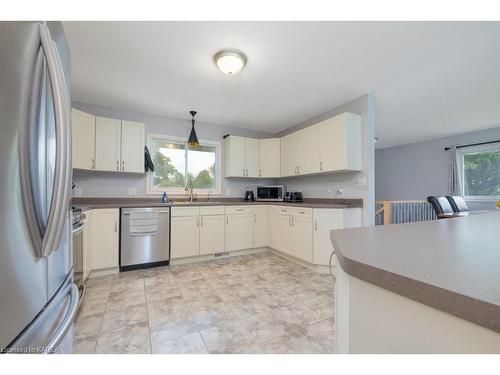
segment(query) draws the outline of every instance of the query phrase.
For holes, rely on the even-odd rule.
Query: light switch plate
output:
[[[128,188],[128,195],[131,196],[136,196],[137,194],[137,188]]]

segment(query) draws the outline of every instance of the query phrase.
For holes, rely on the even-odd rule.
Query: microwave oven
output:
[[[257,186],[257,194],[256,201],[283,201],[285,196],[285,189],[284,185],[274,185],[272,186]]]

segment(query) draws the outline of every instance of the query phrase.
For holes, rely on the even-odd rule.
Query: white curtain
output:
[[[461,196],[463,190],[461,184],[461,180],[459,164],[459,159],[458,161],[456,146],[450,146],[450,161],[449,186],[448,193],[452,196]]]

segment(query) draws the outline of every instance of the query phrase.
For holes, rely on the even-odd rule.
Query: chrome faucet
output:
[[[207,201],[211,200],[210,199],[210,196],[212,193],[211,189],[208,193]]]
[[[192,203],[194,199],[193,198],[194,194],[193,193],[193,182],[191,181],[189,181],[187,186],[185,187],[185,191],[189,191],[189,196],[191,204]]]

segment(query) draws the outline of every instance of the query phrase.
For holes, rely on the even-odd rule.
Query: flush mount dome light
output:
[[[236,49],[225,49],[216,53],[214,57],[214,61],[218,68],[224,73],[229,75],[233,75],[238,73],[246,65],[247,59],[245,55],[240,51]]]

